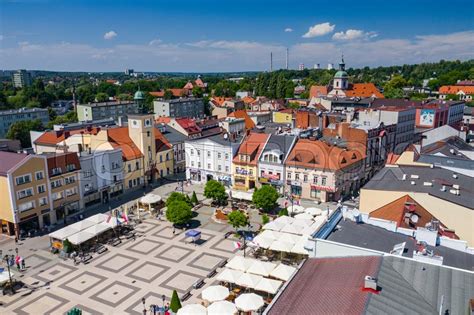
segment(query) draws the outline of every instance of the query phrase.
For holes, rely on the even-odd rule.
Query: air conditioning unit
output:
[[[402,180],[406,180],[407,174],[403,174],[402,179]]]
[[[457,177],[459,176],[455,173],[453,173],[452,177],[455,179],[459,178]]]
[[[419,179],[419,175],[412,174],[411,177],[411,179]]]
[[[411,181],[411,185],[416,185],[415,181]]]
[[[457,190],[461,189],[459,188],[461,187],[457,184],[454,184],[452,187]]]
[[[441,191],[446,191],[446,187],[444,184],[441,188]]]
[[[367,289],[371,289],[377,291],[377,279],[367,275],[364,279],[364,288]]]
[[[429,187],[433,186],[433,183],[431,182],[424,182],[423,185],[426,186],[431,186]]]

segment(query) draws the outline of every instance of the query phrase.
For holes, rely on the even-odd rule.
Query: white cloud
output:
[[[105,33],[103,37],[105,38],[103,39],[110,40],[114,38],[118,35],[115,31],[111,30],[111,31]]]
[[[334,31],[335,25],[332,25],[328,22],[324,22],[326,23],[317,24],[313,26],[310,27],[307,33],[306,33],[301,37],[306,38],[311,38],[325,35]]]
[[[293,32],[293,29],[288,27],[289,28],[285,28],[284,31],[285,32]]]
[[[128,44],[114,45],[107,47],[64,42],[49,44],[22,42],[11,45],[0,45],[0,68],[13,69],[17,68],[77,71],[120,71],[128,67],[143,71],[181,71],[192,72],[269,70],[269,53],[273,52],[274,68],[284,67],[286,47],[282,44],[251,41],[208,40],[188,43],[172,43],[160,42],[150,46],[148,42],[134,45]],[[405,64],[437,61],[441,59],[452,60],[456,59],[465,60],[474,59],[474,30],[463,32],[439,35],[429,35],[417,36],[411,39],[382,39],[346,41],[338,41],[328,40],[316,43],[301,43],[290,46],[290,67],[295,68],[299,63],[310,64],[318,63],[322,65],[338,62],[342,50],[348,67],[356,67]]]
[[[149,46],[157,45],[162,43],[162,40],[160,39],[154,39],[149,42]]]
[[[339,32],[337,32],[331,37],[335,40],[346,40],[365,39],[374,38],[378,36],[379,35],[375,32],[365,32],[361,30],[349,29],[348,30]]]
[[[0,40],[3,40],[4,38],[4,36],[2,35],[0,35]]]

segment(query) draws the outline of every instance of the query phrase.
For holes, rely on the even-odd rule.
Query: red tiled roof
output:
[[[464,94],[474,94],[474,86],[460,86],[454,85],[452,86],[443,86],[439,88],[439,93],[442,94],[455,94],[459,92],[460,91],[464,92]]]
[[[192,90],[194,86],[193,86],[192,82],[188,81],[183,88],[184,89]]]
[[[286,163],[287,166],[299,166],[313,168],[335,170],[343,169],[364,159],[366,154],[356,150],[350,150],[344,149],[334,146],[330,146],[322,141],[303,139],[299,139],[291,151]]]
[[[363,314],[368,299],[372,293],[362,290],[364,283],[364,277],[368,275],[374,277],[376,277],[381,264],[381,257],[375,256],[360,257],[322,258],[310,258],[303,265],[281,294],[278,299],[268,311],[268,315],[293,314],[303,315],[324,314]]]
[[[349,97],[359,97],[363,98],[368,97],[384,98],[384,96],[377,88],[373,83],[355,83],[350,85],[349,89],[345,91],[346,96]]]
[[[95,127],[91,128],[85,128],[76,130],[66,131],[61,130],[59,131],[49,131],[45,132],[39,137],[34,141],[34,144],[45,145],[55,145],[63,141],[68,137],[72,135],[84,133],[85,134],[89,134],[96,135],[100,131],[100,127]]]
[[[61,168],[61,173],[68,173],[67,166],[73,164],[74,166],[74,170],[80,170],[81,168],[79,159],[77,153],[73,152],[69,152],[67,153],[61,153],[48,155],[47,160],[47,164],[49,176],[54,176],[53,169],[57,168]]]
[[[168,150],[172,148],[171,144],[169,142],[159,130],[155,128],[154,130],[155,136],[155,140],[156,152],[159,152]]]
[[[242,142],[239,148],[238,154],[234,157],[233,162],[239,164],[252,165],[256,165],[262,151],[267,140],[269,136],[268,134],[254,133],[250,133]],[[249,162],[244,162],[240,161],[239,154],[250,155],[251,158]]]
[[[256,101],[255,100],[254,98],[249,96],[246,96],[242,98],[242,101],[246,104],[250,104]]]
[[[25,159],[26,159],[28,155],[24,154],[9,152],[0,151],[0,175],[1,175],[5,176],[8,172],[11,169],[20,163]]]
[[[225,101],[232,100],[232,98],[230,97],[212,97],[211,100],[212,101],[214,105],[218,106],[222,106],[223,105]]]
[[[325,86],[312,85],[310,89],[310,95],[309,93],[310,98],[314,97],[318,97],[325,96],[328,94],[328,88]]]
[[[178,124],[190,134],[197,133],[201,132],[201,130],[194,119],[186,118],[179,118],[175,119],[175,120],[177,124]]]
[[[159,117],[156,119],[155,120],[156,123],[161,123],[168,124],[171,120],[171,118],[169,117],[162,116],[164,117]]]
[[[389,154],[388,152],[386,164],[389,165],[395,165],[395,164],[399,158],[401,156],[396,154],[395,154],[392,152],[390,152]]]
[[[168,89],[159,91],[155,91],[149,92],[149,94],[155,97],[164,97],[164,94],[166,90],[172,91],[171,92],[174,97],[180,97],[186,95],[185,89],[173,88],[172,89]]]
[[[252,129],[255,127],[255,123],[254,122],[250,117],[245,110],[238,110],[234,112],[229,114],[228,117],[243,118],[245,121],[245,128],[248,130]]]
[[[123,159],[127,161],[132,160],[143,157],[143,155],[139,149],[131,139],[128,132],[128,127],[121,127],[117,128],[111,128],[107,130],[108,139],[113,147],[122,149],[122,155]]]

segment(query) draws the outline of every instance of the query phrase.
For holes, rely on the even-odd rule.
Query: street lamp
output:
[[[17,293],[15,291],[13,282],[11,274],[10,265],[10,261],[11,261],[13,261],[14,257],[15,256],[11,255],[11,260],[10,260],[10,256],[8,254],[2,259],[6,262],[7,266],[8,273],[9,277],[10,287],[13,294]]]
[[[144,296],[141,300],[143,305],[143,314],[146,315],[147,310],[146,312],[145,302],[145,300]]]
[[[165,305],[165,298],[166,298],[164,294],[162,296],[162,300],[163,304],[162,302],[163,309],[164,311]]]

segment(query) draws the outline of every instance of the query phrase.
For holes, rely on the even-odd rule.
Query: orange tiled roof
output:
[[[218,106],[222,106],[225,101],[232,100],[232,98],[230,97],[215,97],[211,98],[211,100],[214,104]]]
[[[122,155],[123,159],[127,161],[132,160],[143,157],[143,155],[139,149],[132,140],[129,136],[128,127],[120,127],[116,128],[111,128],[107,130],[108,139],[113,147],[122,149]]]
[[[173,88],[171,89],[169,89],[158,91],[149,92],[149,94],[155,97],[163,97],[166,90],[172,91],[171,92],[174,97],[180,97],[186,94],[185,91],[185,89]]]
[[[347,150],[334,146],[329,146],[326,142],[304,139],[297,140],[297,142],[292,151],[291,151],[286,163],[287,166],[295,166],[334,170],[339,170],[347,167],[364,159],[366,154],[355,150]]]
[[[349,89],[345,91],[346,96],[349,97],[370,97],[374,96],[378,98],[384,98],[384,96],[377,88],[373,83],[355,83],[351,85]]]
[[[246,104],[250,104],[256,101],[256,99],[253,99],[255,98],[248,96],[246,96],[242,98],[242,101]]]
[[[255,127],[255,123],[254,122],[250,117],[245,110],[238,110],[234,112],[229,114],[228,117],[243,118],[245,121],[245,128],[248,130],[252,129]]]
[[[155,136],[155,140],[156,152],[159,152],[168,150],[172,148],[171,144],[169,142],[158,129],[155,128],[154,130]]]
[[[401,156],[393,153],[393,152],[389,152],[391,153],[388,153],[386,163],[388,165],[395,165],[395,164],[400,157]]]
[[[192,82],[188,81],[183,88],[184,89],[192,90],[194,86],[193,86]]]
[[[328,88],[325,86],[312,85],[310,89],[310,95],[309,93],[310,98],[315,97],[326,96],[328,93]]]
[[[156,119],[155,120],[156,123],[161,123],[166,124],[170,123],[171,119],[172,118],[168,117],[162,116],[164,117],[159,117]]]
[[[199,78],[195,80],[195,84],[199,87],[201,88],[205,88],[206,86],[206,85],[201,78]]]
[[[267,140],[269,136],[268,134],[258,133],[250,133],[242,142],[239,148],[238,154],[234,157],[233,162],[239,164],[252,165],[256,165],[262,151]],[[248,162],[244,162],[240,161],[239,154],[250,155],[252,159]]]
[[[474,94],[474,86],[456,86],[452,85],[454,86],[444,86],[440,87],[439,92],[441,94],[455,94],[459,92],[460,91],[464,92],[464,94]]]
[[[33,142],[36,144],[43,145],[55,145],[63,141],[68,137],[72,135],[84,133],[85,134],[89,134],[96,135],[100,131],[100,127],[94,127],[89,129],[85,128],[76,130],[66,131],[49,131],[45,132]]]

